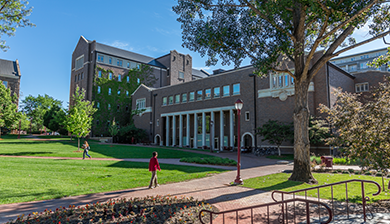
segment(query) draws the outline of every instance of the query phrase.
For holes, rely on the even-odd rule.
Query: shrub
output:
[[[349,173],[354,173],[354,169],[348,169]]]
[[[233,160],[227,159],[229,158],[211,157],[202,158],[200,157],[193,157],[189,158],[182,158],[181,157],[180,162],[194,163],[201,164],[220,165],[234,166],[237,165],[237,162]]]
[[[369,171],[367,171],[363,174],[367,175],[371,175],[371,172]]]
[[[343,174],[349,174],[350,172],[346,170],[342,171]]]

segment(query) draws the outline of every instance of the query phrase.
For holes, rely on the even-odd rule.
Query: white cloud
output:
[[[362,37],[367,37],[369,34],[369,30],[370,30],[369,26],[372,22],[370,21],[368,22],[362,27],[360,29],[356,29],[354,33],[354,35],[358,35]]]
[[[181,30],[167,30],[159,28],[155,28],[155,32],[156,31],[161,34],[168,36],[172,35],[176,35],[180,36],[181,34]]]
[[[206,71],[212,69],[209,67],[194,67],[195,69],[200,70],[205,70]]]
[[[119,41],[117,40],[113,41],[115,42],[109,43],[105,43],[105,44],[118,48],[126,50],[132,51],[135,49],[128,44],[129,43]]]

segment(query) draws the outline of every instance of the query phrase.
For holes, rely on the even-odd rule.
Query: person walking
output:
[[[160,172],[161,171],[157,158],[158,154],[155,150],[152,154],[152,158],[150,159],[149,166],[149,170],[152,174],[151,181],[150,179],[149,189],[152,189],[159,186],[157,179],[157,168]],[[153,185],[155,186],[152,186]]]
[[[90,148],[90,147],[87,141],[84,141],[84,143],[82,147],[84,150],[83,155],[83,159],[84,161],[86,154],[91,160],[92,158],[88,153],[88,152]]]

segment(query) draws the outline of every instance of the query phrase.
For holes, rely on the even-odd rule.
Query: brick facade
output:
[[[5,84],[6,82],[7,88],[10,88],[11,92],[12,95],[16,95],[18,100],[17,99],[17,104],[18,104],[20,93],[20,84],[21,76],[19,62],[18,60],[14,61],[11,61],[0,59],[0,84]]]

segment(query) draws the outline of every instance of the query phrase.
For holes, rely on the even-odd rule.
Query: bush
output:
[[[202,158],[200,157],[193,157],[189,158],[185,157],[187,158],[181,158],[180,161],[181,162],[193,163],[202,164],[218,165],[233,166],[237,165],[237,162],[233,160],[227,159],[229,158],[211,157]]]

